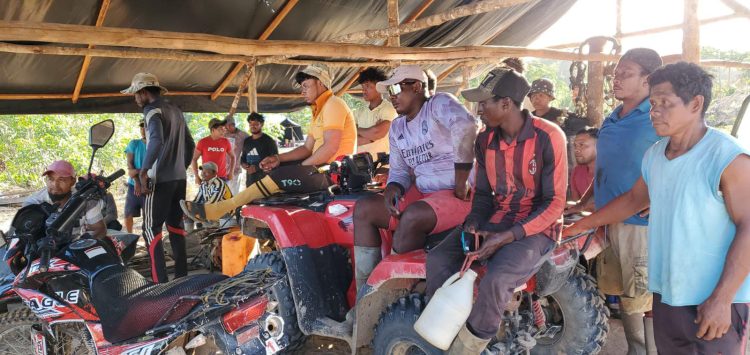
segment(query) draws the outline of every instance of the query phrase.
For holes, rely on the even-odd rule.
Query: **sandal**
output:
[[[207,222],[205,212],[204,205],[200,203],[194,203],[190,201],[180,200],[179,203],[182,210],[187,217],[196,222]]]

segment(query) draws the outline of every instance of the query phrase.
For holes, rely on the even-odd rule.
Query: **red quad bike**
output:
[[[369,154],[359,154],[333,163],[329,173],[338,184],[335,190],[299,195],[280,195],[257,201],[241,209],[243,234],[256,237],[274,250],[249,260],[246,270],[271,270],[284,275],[283,280],[270,287],[269,297],[276,307],[274,311],[283,318],[285,352],[298,348],[306,336],[315,335],[341,339],[349,343],[353,354],[367,347],[376,354],[443,354],[417,334],[413,326],[425,306],[424,291],[426,253],[422,250],[401,254],[391,254],[391,234],[383,231],[383,259],[370,276],[366,286],[356,296],[353,278],[353,210],[357,199],[380,191],[367,189],[375,167]],[[544,261],[538,273],[516,291],[514,298],[508,306],[499,332],[486,351],[491,354],[594,354],[600,351],[608,331],[608,311],[594,281],[579,264],[579,258],[592,241],[593,233],[587,233],[564,240]]]
[[[31,354],[185,354],[185,349],[205,350],[226,354],[260,354],[273,353],[284,347],[284,317],[271,311],[277,307],[266,295],[267,288],[282,280],[282,276],[268,270],[248,271],[231,278],[216,274],[193,275],[162,284],[154,284],[132,269],[125,266],[121,254],[128,250],[132,251],[137,237],[96,239],[86,235],[74,237],[71,232],[89,201],[101,199],[112,182],[125,173],[121,170],[108,177],[91,176],[78,182],[74,193],[60,211],[49,205],[32,205],[20,209],[14,218],[5,260],[14,274],[13,292],[22,299],[26,307],[0,315],[0,354],[24,355]],[[90,142],[95,151],[105,145],[114,132],[114,122],[107,120],[91,127]]]

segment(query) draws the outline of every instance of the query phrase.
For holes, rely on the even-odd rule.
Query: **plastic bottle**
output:
[[[416,332],[431,344],[443,350],[447,350],[468,318],[472,308],[474,289],[474,283],[478,274],[469,268],[461,278],[459,272],[450,277],[434,294],[414,326]]]

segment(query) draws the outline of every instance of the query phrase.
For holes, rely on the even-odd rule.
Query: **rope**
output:
[[[229,289],[237,287],[249,288],[253,291],[246,294],[248,295],[263,290],[271,285],[279,279],[278,274],[272,272],[271,269],[256,270],[246,271],[238,275],[218,284],[210,291],[201,296],[202,302],[206,304],[211,303],[212,300],[219,305],[228,305],[231,301],[226,298],[226,294]],[[237,294],[237,291],[232,294]]]
[[[460,273],[460,277],[463,277],[465,272],[469,269],[474,261],[478,258],[474,255],[467,255],[461,268]],[[478,250],[479,248],[479,236],[477,233],[473,233],[473,234],[475,238],[475,249]]]

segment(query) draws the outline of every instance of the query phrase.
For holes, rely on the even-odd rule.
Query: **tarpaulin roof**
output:
[[[257,39],[287,1],[283,0],[165,0],[155,1],[133,0],[112,0],[102,26],[193,33],[203,33],[238,38]],[[481,45],[501,31],[488,45],[526,46],[564,14],[576,0],[533,0],[504,9],[457,19],[423,30],[401,35],[401,46],[422,47],[443,47],[465,45]],[[85,94],[118,92],[128,86],[133,74],[144,71],[154,73],[170,91],[213,92],[236,64],[229,62],[191,62],[167,60],[93,57],[81,93]],[[363,30],[387,27],[386,1],[354,0],[300,0],[270,36],[268,41],[279,40],[328,41],[338,36]],[[72,94],[84,57],[30,54],[0,53],[0,94]],[[87,25],[95,25],[101,0],[0,0],[0,19],[5,20]],[[76,104],[69,99],[46,99],[0,100],[0,114],[34,113],[119,112],[139,112],[131,97],[81,98]],[[289,65],[269,64],[256,66],[257,93],[295,93],[292,77],[302,67]],[[220,96],[213,102],[208,95],[172,96],[168,99],[187,112],[225,112],[233,101],[231,96]],[[295,111],[304,104],[299,98],[258,97],[258,107],[261,112]],[[457,6],[474,3],[470,0],[443,0],[432,3],[420,18],[447,11]],[[333,87],[336,91],[356,72],[357,68],[336,68]],[[402,21],[421,4],[421,0],[400,0],[399,13]],[[230,93],[237,92],[242,75],[238,75],[224,91]],[[458,71],[445,80],[443,87],[453,84],[462,74]],[[439,74],[450,65],[430,65],[430,69]],[[247,99],[240,100],[239,111],[247,112]],[[361,43],[382,44],[385,40],[369,40]],[[333,61],[335,52],[325,56]]]

